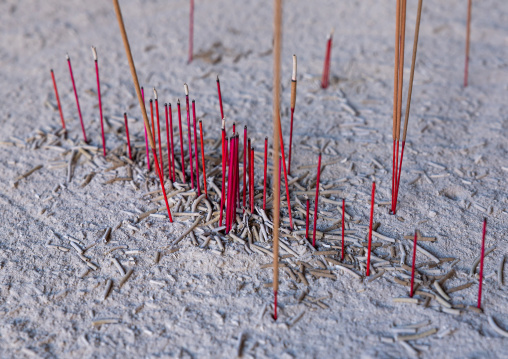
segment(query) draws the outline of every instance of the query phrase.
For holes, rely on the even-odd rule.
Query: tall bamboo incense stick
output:
[[[293,55],[293,65],[291,85],[291,100],[290,104],[291,108],[290,133],[289,147],[288,166],[288,174],[291,174],[290,170],[291,170],[292,149],[293,129],[293,120],[296,101],[297,79],[297,59],[296,55]]]
[[[150,146],[152,150],[156,164],[156,168],[158,168],[158,164],[157,155],[155,149],[155,143],[152,136],[144,102],[142,98],[138,79],[135,66],[127,36],[118,0],[113,0],[113,3],[116,15],[118,21],[123,42],[125,48],[130,70],[132,75],[135,89],[137,95],[141,110],[145,126],[148,132],[149,136]],[[159,172],[159,179],[161,183],[161,186],[170,222],[173,222],[168,201],[164,185],[163,178]]]
[[[102,106],[101,95],[100,86],[99,71],[97,53],[96,48],[92,46],[92,51],[94,59],[96,75],[97,85],[98,100],[100,115],[101,126],[101,130],[103,149],[103,155],[106,156],[106,143],[104,131]]]
[[[66,57],[68,64],[71,80],[72,83],[75,96],[77,108],[83,135],[84,141],[86,143],[88,142],[87,139],[84,125],[81,110],[77,91],[73,74],[71,62],[69,55],[67,53]]]
[[[273,172],[273,179],[277,178],[277,174],[279,171],[279,163],[278,159],[279,155],[280,122],[280,79],[282,28],[282,0],[274,0],[274,60],[273,87],[273,112],[272,116],[273,122],[273,161],[274,165]],[[273,193],[274,197],[273,206],[273,281],[274,303],[274,319],[277,320],[277,298],[279,279],[279,227],[280,205],[280,181],[275,180],[273,184]]]

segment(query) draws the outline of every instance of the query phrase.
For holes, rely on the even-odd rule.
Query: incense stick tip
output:
[[[296,81],[297,71],[297,59],[296,55],[293,55],[293,62],[292,77],[292,81]]]
[[[187,96],[189,95],[189,91],[188,86],[185,82],[184,84],[184,89],[186,97]]]
[[[219,77],[217,74],[216,81],[219,82],[220,82]]]
[[[98,59],[96,48],[93,46],[91,46],[92,54],[93,52],[94,61],[97,61]]]
[[[154,96],[155,100],[158,101],[158,96],[157,92],[155,88],[153,88]]]
[[[67,52],[66,55],[66,60],[69,61],[70,61],[70,58]]]

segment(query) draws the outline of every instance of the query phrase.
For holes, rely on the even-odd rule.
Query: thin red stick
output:
[[[170,131],[168,113],[168,105],[166,102],[164,105],[165,112],[166,128],[167,153],[168,169],[168,178],[172,181],[174,180],[173,179],[171,167],[171,152],[170,135]]]
[[[243,154],[243,206],[241,207],[245,208],[246,206],[246,200],[247,182],[246,178],[247,178],[247,132],[247,126],[244,126],[244,133]]]
[[[194,0],[190,0],[190,4],[189,25],[189,47],[188,60],[188,64],[192,63],[193,57],[193,35],[194,15]]]
[[[250,202],[250,186],[251,178],[250,174],[251,162],[251,140],[252,139],[248,138],[247,149],[247,168],[248,178],[247,186],[249,193],[246,195],[248,196]]]
[[[154,148],[157,149],[157,145],[155,135],[154,117],[153,105],[153,101],[151,98],[149,102],[150,108],[151,124],[153,141],[154,144]]]
[[[415,267],[416,260],[417,240],[417,233],[415,230],[413,247],[412,266],[411,276],[410,291],[410,297],[413,297],[414,291],[413,292],[414,287],[414,283]]]
[[[202,122],[201,120],[199,121],[200,137],[201,151],[202,165],[203,173],[204,189],[206,197],[208,197],[207,188],[207,180],[205,162],[204,148],[203,135]]]
[[[249,179],[250,189],[250,203],[251,213],[254,213],[254,174],[255,176],[254,167],[254,147],[252,147],[250,153],[250,167],[249,165],[250,173]]]
[[[333,32],[328,35],[326,52],[325,57],[324,67],[323,70],[321,87],[325,90],[328,86],[329,82],[329,70],[330,66],[331,50],[332,44]]]
[[[278,299],[278,291],[274,291],[274,310],[273,319],[276,320],[277,320],[278,315],[277,317]]]
[[[151,169],[150,166],[150,160],[149,151],[148,138],[146,126],[143,122],[144,127],[145,143],[146,152],[147,162],[147,169],[149,173]],[[144,101],[144,89],[145,88],[141,87],[141,91],[142,97],[143,103]]]
[[[464,87],[467,87],[468,83],[468,71],[469,63],[470,41],[470,32],[471,16],[472,4],[472,0],[468,0],[468,5],[467,24],[466,41],[465,60],[464,79]]]
[[[317,177],[316,189],[315,204],[314,218],[313,233],[313,242],[312,244],[314,248],[316,245],[316,238],[317,230],[316,232],[318,209],[319,189],[320,182],[321,162],[321,154],[320,152],[318,160]]]
[[[63,128],[65,130],[66,128],[64,119],[61,105],[58,93],[56,82],[54,74],[53,69],[51,69],[51,74],[56,97],[59,111]]]
[[[235,173],[234,171],[235,177],[235,183],[236,189],[235,196],[235,200],[234,202],[236,206],[235,208],[241,207],[240,206],[240,174],[239,176],[240,171],[240,167],[239,146],[239,135],[237,134],[235,141],[236,150],[235,157],[235,167],[234,165]]]
[[[291,108],[291,112],[290,131],[289,147],[288,162],[288,174],[290,174],[292,154],[292,147],[293,129],[293,124],[294,108]]]
[[[234,158],[233,154],[234,146],[234,136],[230,137],[229,146],[230,150],[229,163],[228,177],[227,186],[227,195],[226,218],[226,233],[230,232],[229,231],[231,219],[231,208],[233,201],[233,170]]]
[[[224,118],[223,106],[221,94],[220,81],[218,75],[217,77],[217,86],[219,102],[220,107],[221,119],[222,121]]]
[[[194,147],[195,161],[196,177],[197,191],[197,195],[200,196],[201,194],[200,182],[199,177],[199,163],[198,156],[199,158],[198,150],[196,122],[195,100],[192,100],[193,123],[194,133]]]
[[[169,128],[167,125],[167,131],[170,135],[171,158],[172,164],[172,179],[174,183],[176,180],[175,160],[174,147],[173,131],[172,112],[172,108],[171,103],[168,104],[169,124]],[[169,147],[168,149],[168,154],[169,152]]]
[[[309,237],[309,224],[310,206],[310,202],[308,198],[306,201],[306,224],[305,237],[308,241]]]
[[[124,119],[126,132],[126,136],[128,151],[129,159],[133,160],[132,159],[131,148],[130,142],[129,131],[127,118],[127,114],[125,112],[124,114]]]
[[[223,213],[225,201],[225,190],[226,180],[225,182],[226,176],[226,165],[227,157],[226,153],[227,151],[228,141],[225,135],[225,130],[223,126],[221,133],[222,131],[222,144],[223,142],[222,149],[222,175],[221,196],[220,214],[219,223],[219,227],[222,226]]]
[[[162,176],[163,179],[164,177],[163,158],[162,152],[161,139],[160,123],[159,110],[158,104],[158,100],[156,97],[155,101],[156,113],[157,121],[158,141],[159,149],[160,169]]]
[[[292,231],[294,229],[291,208],[291,202],[290,198],[288,181],[287,174],[285,155],[284,149],[284,145],[280,120],[280,113],[279,116],[279,130],[280,150],[282,158],[282,164],[284,172],[284,176],[286,192],[286,197],[288,205],[288,214],[290,223],[290,227]]]
[[[372,187],[371,208],[370,214],[369,231],[368,244],[367,261],[366,272],[366,276],[370,276],[370,267],[371,247],[372,237],[373,217],[374,212],[375,196],[375,190],[376,186],[375,182],[373,182]]]
[[[159,170],[159,163],[157,159],[157,153],[155,148],[153,148],[152,151],[155,163],[156,172],[158,173],[159,178],[161,185],[162,190],[164,199],[168,214],[169,219],[172,224],[173,221],[169,204],[167,198],[166,190],[165,190],[163,178],[160,171]]]
[[[189,96],[187,90],[186,91],[186,107],[187,115],[188,137],[188,146],[189,150],[188,150],[191,181],[191,188],[195,189],[194,188],[194,179],[193,158],[192,147],[191,130],[190,115]],[[186,89],[187,89],[187,85],[184,85]]]
[[[342,214],[341,233],[342,240],[341,249],[341,258],[342,262],[344,260],[345,244],[345,199],[343,199],[342,202]]]
[[[96,74],[97,86],[98,100],[100,115],[101,126],[101,130],[103,149],[103,155],[106,156],[106,143],[104,131],[103,118],[102,104],[101,97],[100,85],[99,74],[98,60],[97,59],[96,49],[92,47],[94,58]]]
[[[87,139],[84,125],[81,111],[79,101],[78,95],[76,87],[72,69],[71,62],[69,55],[67,55],[67,60],[69,68],[70,74],[71,79],[75,96],[78,113],[79,114],[80,122],[84,139],[84,142],[87,143]]]
[[[181,165],[182,177],[183,183],[186,183],[185,168],[184,154],[183,143],[182,125],[181,116],[181,110],[180,101],[178,98],[177,105],[178,116],[179,126],[180,148],[181,152]]]
[[[482,239],[481,252],[480,262],[479,281],[478,302],[477,306],[480,310],[481,308],[482,289],[483,277],[484,258],[485,254],[485,242],[486,232],[487,220],[488,219],[484,218],[483,227]]]
[[[268,137],[265,137],[264,164],[264,180],[263,199],[263,210],[266,210],[266,202],[267,182],[267,162],[268,142]]]

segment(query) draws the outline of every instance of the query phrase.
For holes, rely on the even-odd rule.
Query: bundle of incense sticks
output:
[[[394,79],[393,121],[393,147],[392,170],[392,199],[391,210],[392,214],[396,213],[397,203],[404,151],[406,139],[414,75],[415,64],[422,7],[422,0],[419,0],[418,5],[417,15],[414,38],[412,59],[410,76],[405,113],[405,118],[402,142],[400,139],[402,103],[403,81],[404,57],[405,36],[406,14],[406,0],[397,0],[396,13],[395,52]]]

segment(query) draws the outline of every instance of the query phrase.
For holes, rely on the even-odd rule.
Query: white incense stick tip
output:
[[[221,128],[224,129],[225,129],[225,118],[222,119],[222,124]]]
[[[297,67],[297,59],[296,55],[293,55],[293,64],[292,77],[292,81],[296,81]]]
[[[334,33],[334,28],[332,28],[329,36],[331,37],[329,38],[333,37]]]
[[[155,100],[158,100],[158,97],[157,92],[155,88],[153,88],[154,96]]]
[[[66,56],[66,60],[69,61],[70,59],[69,55],[68,54],[67,52]]]
[[[93,47],[91,47],[94,59],[96,61],[98,60],[96,48],[92,46]]]
[[[189,95],[189,91],[188,86],[185,82],[184,84],[184,89],[186,97],[187,96]]]

